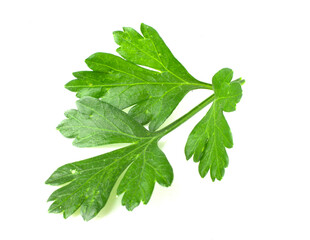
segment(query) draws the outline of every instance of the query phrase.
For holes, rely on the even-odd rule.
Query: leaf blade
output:
[[[57,184],[70,183],[54,191],[48,200],[53,202],[48,211],[54,213],[59,213],[63,212],[65,218],[71,216],[80,206],[83,219],[87,221],[96,216],[105,205],[114,185],[121,174],[128,166],[131,163],[132,159],[126,159],[127,153],[135,150],[134,146],[130,146],[117,150],[92,158],[73,163],[76,168],[72,169],[72,164],[67,164],[57,169],[46,182]],[[70,174],[75,176],[71,179],[65,176]],[[57,182],[57,179],[63,179],[60,181]],[[64,178],[60,178],[63,174]]]
[[[137,122],[125,113],[109,104],[97,99],[90,97],[84,97],[77,101],[77,110],[73,109],[66,113],[67,119],[61,123],[59,128],[62,133],[67,137],[78,139],[80,136],[98,134],[99,141],[94,142],[94,139],[89,139],[81,146],[93,146],[107,144],[112,142],[123,143],[129,142],[131,145],[99,156],[76,162],[67,164],[59,168],[46,180],[47,184],[61,187],[53,192],[47,201],[53,201],[49,209],[50,213],[62,213],[65,218],[69,217],[79,208],[81,208],[81,214],[84,220],[88,221],[97,215],[105,205],[114,186],[124,171],[125,175],[121,181],[121,185],[120,189],[125,192],[122,202],[129,210],[133,210],[141,201],[146,205],[150,199],[156,182],[167,187],[171,185],[173,178],[173,171],[163,152],[158,148],[157,144],[159,136],[153,135]],[[131,179],[137,178],[135,177],[140,176],[133,184]],[[75,125],[78,121],[83,129]],[[141,194],[141,189],[143,189],[143,197]],[[69,127],[70,131],[66,132]],[[102,139],[99,144],[100,137]]]
[[[123,28],[123,31],[117,31],[113,33],[116,43],[120,46],[117,51],[123,58],[118,57],[107,53],[96,53],[87,58],[85,62],[92,71],[91,73],[86,71],[74,73],[75,79],[66,84],[66,88],[71,91],[76,92],[78,97],[91,96],[101,99],[120,109],[122,109],[133,106],[133,110],[128,113],[137,121],[144,125],[150,123],[149,128],[152,131],[157,130],[171,114],[179,103],[188,92],[192,90],[201,88],[206,89],[212,89],[211,85],[199,81],[190,75],[184,67],[173,55],[155,29],[142,23],[141,25],[141,31],[143,35],[131,28]],[[145,67],[153,68],[147,70]]]
[[[231,82],[233,75],[233,73],[231,69],[224,68],[215,74],[212,80],[215,94],[215,99],[210,109],[200,122],[194,127],[188,138],[185,148],[185,153],[187,160],[193,156],[194,156],[194,161],[199,163],[199,172],[201,177],[205,177],[210,169],[210,174],[212,181],[221,180],[223,177],[229,161],[226,148],[233,148],[233,140],[230,128],[224,116],[223,111],[230,112],[236,110],[236,104],[241,100],[242,92],[240,81],[235,81]]]
[[[141,201],[145,204],[149,203],[154,187],[156,181],[161,185],[166,187],[170,186],[173,180],[173,172],[172,168],[163,152],[159,149],[156,142],[151,141],[146,144],[146,146],[141,153],[137,156],[135,162],[129,167],[120,183],[116,193],[119,195],[124,193],[122,200],[122,204],[130,211],[137,207]]]
[[[138,141],[143,138],[148,136],[148,133],[146,129],[123,112],[109,104],[91,97],[85,97],[77,101],[78,110],[70,110],[65,113],[67,119],[60,123],[57,128],[65,137],[71,138],[75,138],[73,145],[80,147],[92,147],[101,146],[106,144],[119,143],[133,143]]]

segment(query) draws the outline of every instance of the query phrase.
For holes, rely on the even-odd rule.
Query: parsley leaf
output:
[[[163,186],[170,186],[173,179],[173,172],[171,167],[163,152],[158,148],[157,143],[160,135],[153,135],[141,125],[125,113],[109,104],[97,99],[89,97],[85,97],[77,102],[78,110],[71,110],[66,113],[67,119],[62,122],[58,127],[59,131],[65,136],[71,138],[75,138],[74,145],[81,147],[89,147],[100,146],[111,143],[132,143],[132,145],[95,157],[81,161],[64,165],[56,170],[45,183],[58,186],[66,183],[70,183],[57,190],[50,196],[49,201],[54,201],[50,207],[48,212],[57,213],[63,212],[64,217],[66,218],[73,214],[81,206],[81,214],[85,220],[89,220],[96,216],[101,209],[105,206],[112,189],[120,175],[125,171],[124,175],[117,190],[118,195],[124,193],[122,200],[122,204],[129,210],[133,210],[141,201],[145,204],[149,201],[153,191],[156,182]]]
[[[113,32],[116,43],[121,46],[116,50],[123,58],[107,53],[95,53],[86,59],[86,63],[92,71],[85,71],[73,73],[76,78],[65,85],[66,88],[71,91],[76,92],[78,97],[89,96],[99,98],[121,109],[133,106],[130,110],[128,114],[143,125],[150,123],[149,127],[150,131],[156,131],[170,115],[179,103],[188,92],[195,89],[212,89],[212,85],[201,82],[192,77],[173,55],[154,28],[141,23],[141,31],[143,36],[133,29],[127,27],[122,31]],[[142,67],[143,65],[144,66],[154,69],[152,70]]]
[[[76,102],[78,110],[73,109],[66,112],[65,115],[67,117],[57,128],[65,137],[74,138],[73,144],[78,147],[95,147],[115,143],[135,143],[150,133],[140,124],[135,121],[122,111],[102,101],[98,101],[97,99],[89,97],[85,97]]]
[[[242,94],[241,84],[243,80],[239,79],[231,82],[233,75],[233,70],[225,68],[215,74],[212,80],[215,96],[214,102],[209,110],[202,120],[198,123],[189,135],[185,148],[186,159],[190,159],[194,154],[194,161],[199,162],[199,173],[204,178],[210,169],[210,174],[213,181],[216,179],[221,180],[228,165],[228,156],[225,148],[233,148],[233,141],[231,132],[228,124],[223,114],[223,111],[228,112],[233,112],[236,108],[236,104],[240,101]]]
[[[46,183],[60,187],[52,193],[48,200],[53,202],[48,212],[61,213],[67,218],[80,208],[82,217],[87,221],[95,217],[105,205],[116,182],[120,180],[117,190],[117,194],[122,196],[122,203],[128,210],[132,210],[142,202],[147,205],[151,197],[156,182],[161,185],[167,187],[171,185],[173,180],[173,170],[165,155],[159,148],[157,143],[164,136],[178,127],[208,105],[213,102],[212,106],[204,117],[195,127],[189,135],[185,148],[186,159],[193,157],[195,162],[199,162],[199,173],[204,178],[210,169],[211,180],[221,180],[228,165],[228,157],[225,149],[234,146],[231,132],[223,113],[234,111],[242,95],[241,85],[245,80],[239,79],[232,81],[233,71],[227,68],[221,70],[212,77],[212,84],[201,82],[191,76],[172,54],[157,32],[149,26],[142,24],[141,28],[142,36],[132,28],[125,28],[121,31],[114,32],[115,41],[120,47],[116,50],[123,58],[107,53],[94,53],[85,62],[92,71],[82,71],[74,73],[75,79],[66,84],[66,88],[78,94],[77,109],[71,109],[65,113],[66,119],[61,122],[57,128],[65,137],[74,139],[72,144],[78,147],[96,147],[116,143],[128,143],[128,146],[91,158],[67,164],[59,168],[47,179]],[[171,114],[179,103],[188,92],[195,89],[212,89],[214,93],[187,113],[164,128],[157,130]],[[127,114],[122,110],[131,107]],[[142,126],[149,123],[149,130]]]

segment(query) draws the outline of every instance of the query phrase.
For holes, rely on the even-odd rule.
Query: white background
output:
[[[308,1],[264,1],[167,1],[116,1],[42,1],[7,1],[0,3],[1,42],[0,46],[1,88],[0,96],[1,116],[1,175],[1,239],[208,239],[220,240],[227,239],[250,240],[261,239],[310,239],[310,201],[309,190],[310,180],[309,133],[310,39],[309,30],[310,18]],[[175,179],[170,189],[157,185],[148,205],[141,205],[132,212],[127,211],[113,193],[107,207],[93,220],[85,223],[77,213],[65,221],[60,214],[48,214],[47,198],[56,188],[43,183],[56,168],[66,163],[97,155],[110,149],[79,149],[71,145],[72,141],[61,136],[54,127],[64,118],[63,112],[74,107],[75,95],[64,89],[63,85],[73,78],[71,72],[88,69],[83,60],[93,53],[100,51],[114,53],[117,46],[113,40],[112,32],[126,25],[138,29],[141,21],[157,29],[174,54],[193,76],[202,81],[210,82],[213,74],[223,67],[233,68],[235,76],[245,78],[244,95],[235,112],[226,114],[234,136],[234,148],[229,150],[230,164],[222,181],[212,182],[209,175],[203,179],[199,177],[197,164],[185,160],[184,147],[188,134],[207,110],[201,112],[162,140],[161,146],[174,169]],[[209,91],[197,91],[187,96],[169,120],[175,119],[197,104],[209,95]]]

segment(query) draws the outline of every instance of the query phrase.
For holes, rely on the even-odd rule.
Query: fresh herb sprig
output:
[[[174,56],[156,31],[151,27],[141,23],[142,36],[132,28],[126,28],[122,31],[114,31],[114,39],[120,47],[116,50],[123,58],[107,53],[95,53],[85,60],[91,71],[74,72],[75,79],[66,84],[67,89],[78,94],[77,109],[70,110],[65,113],[66,119],[58,125],[57,129],[66,137],[74,139],[73,144],[78,147],[94,147],[117,143],[129,143],[130,145],[92,158],[67,164],[57,169],[45,183],[62,187],[54,191],[47,201],[54,201],[48,211],[54,213],[62,213],[66,219],[81,207],[81,216],[87,221],[95,217],[105,205],[116,182],[124,174],[117,189],[117,194],[122,195],[122,203],[128,210],[132,210],[139,205],[141,201],[145,204],[149,202],[156,182],[165,187],[170,186],[173,180],[173,170],[165,155],[158,146],[158,141],[164,136],[175,129],[209,104],[213,104],[205,116],[195,127],[188,137],[185,149],[185,153],[187,160],[193,156],[194,161],[199,163],[199,173],[204,178],[209,171],[212,180],[221,180],[228,165],[228,157],[225,148],[231,148],[233,144],[231,132],[223,113],[234,111],[242,95],[241,85],[245,80],[239,79],[232,81],[233,73],[231,69],[225,68],[216,73],[212,79],[212,84],[201,82],[192,77]],[[162,129],[158,129],[172,113],[179,103],[188,92],[196,89],[202,89],[213,90],[213,94],[186,114]],[[127,114],[122,110],[131,107]],[[149,124],[148,131],[143,125]]]

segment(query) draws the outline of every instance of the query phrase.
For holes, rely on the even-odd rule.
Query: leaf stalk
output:
[[[213,93],[211,96],[210,96],[206,99],[196,106],[194,108],[184,115],[167,126],[155,132],[155,133],[158,138],[158,140],[172,131],[178,127],[204,108],[208,105],[213,102],[215,97]]]

